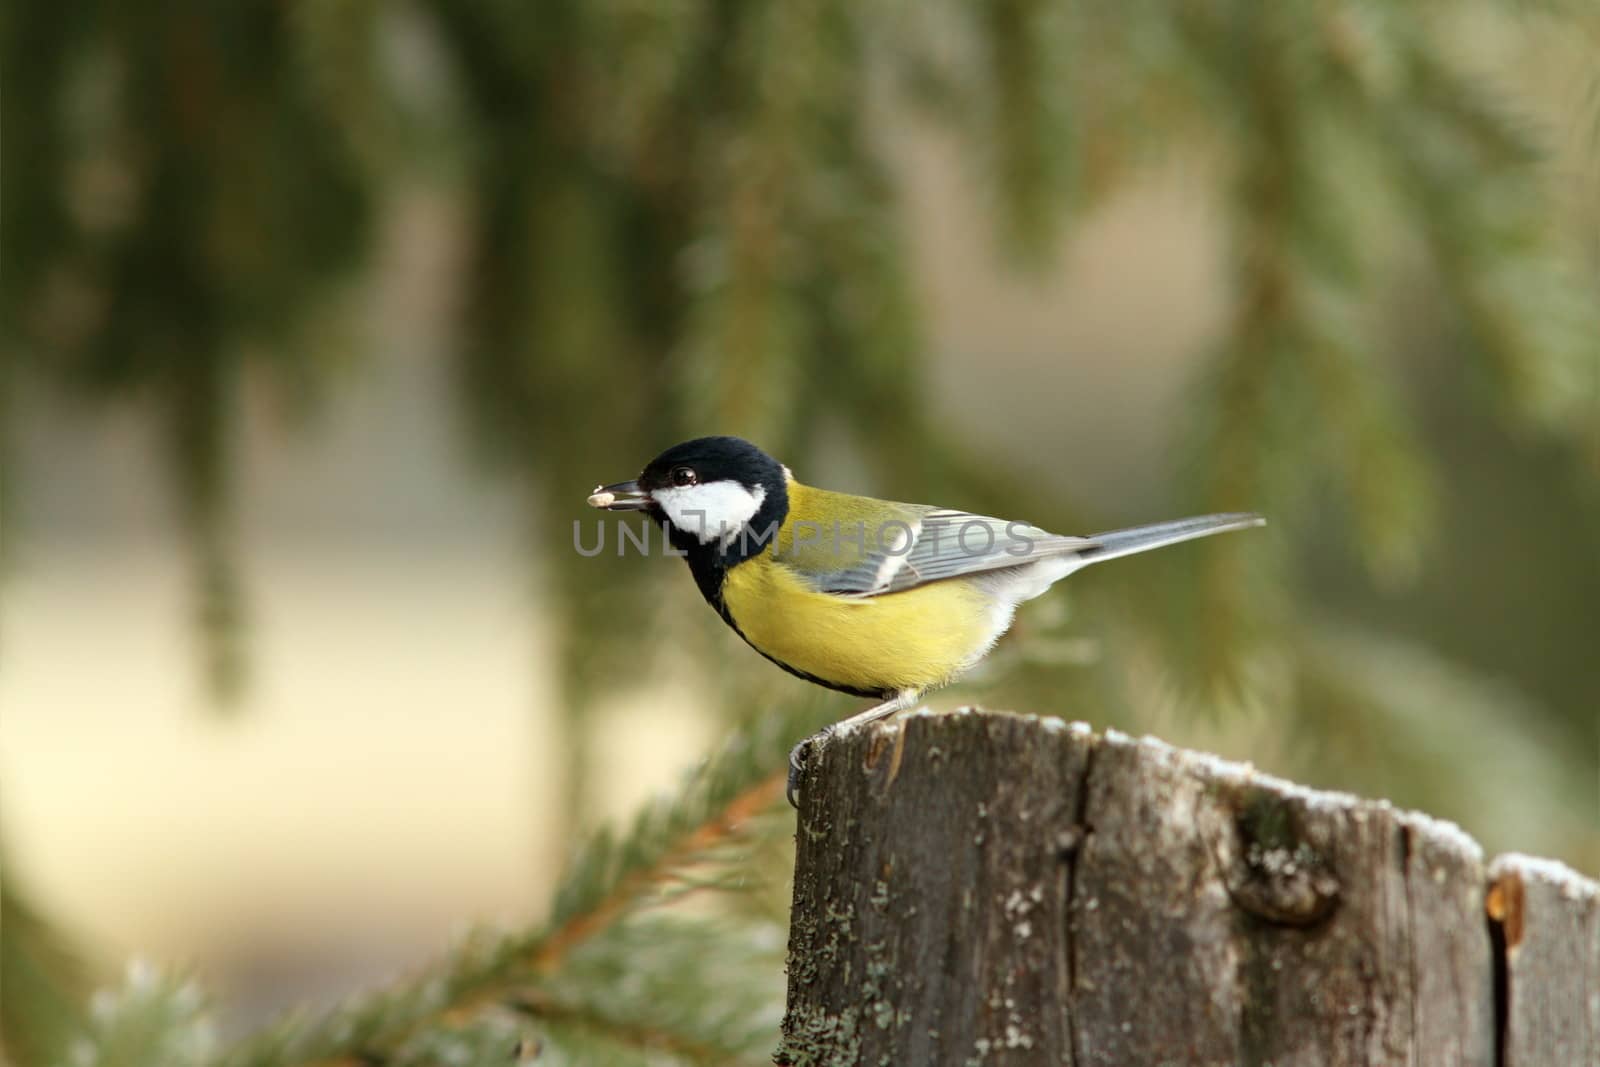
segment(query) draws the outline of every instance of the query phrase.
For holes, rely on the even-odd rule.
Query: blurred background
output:
[[[423,964],[474,923],[516,928],[541,918],[573,845],[665,789],[743,725],[798,706],[815,726],[859,707],[774,670],[724,629],[676,562],[574,551],[601,523],[583,498],[683,437],[732,432],[756,440],[811,483],[1019,518],[1075,534],[1211,510],[1261,510],[1269,528],[1093,569],[1029,607],[989,663],[934,704],[982,703],[1160,735],[1311,784],[1381,797],[1458,822],[1490,851],[1532,851],[1600,872],[1600,13],[1587,4],[937,4],[820,2],[359,3],[13,4],[0,20],[4,153],[0,488],[0,848],[4,849],[6,1043],[16,1063],[46,1062],[81,1022],[74,1001],[137,956],[197,975],[218,1038]],[[779,818],[741,853],[742,930],[761,928],[753,981],[780,999],[788,823]]]

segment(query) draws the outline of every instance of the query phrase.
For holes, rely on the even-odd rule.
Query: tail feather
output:
[[[1215,534],[1265,525],[1265,517],[1254,513],[1227,513],[1194,517],[1135,527],[1092,535],[1090,539],[1094,544],[1082,548],[1075,554],[1086,564],[1100,562]]]

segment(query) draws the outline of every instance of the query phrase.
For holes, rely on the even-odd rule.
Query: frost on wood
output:
[[[966,712],[943,716],[919,714],[838,736],[810,757],[803,783],[790,946],[788,1008],[777,1062],[793,1064],[1488,1064],[1598,1063],[1596,887],[1578,878],[1577,896],[1520,866],[1527,934],[1519,960],[1507,920],[1491,921],[1486,909],[1487,876],[1479,846],[1453,826],[1379,802],[1308,790],[1238,765],[1156,742],[1023,716]],[[1563,944],[1536,942],[1535,910],[1550,916],[1547,933],[1572,930]],[[1514,1059],[1523,1028],[1554,1037]]]

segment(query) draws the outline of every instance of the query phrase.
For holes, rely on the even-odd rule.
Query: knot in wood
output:
[[[1234,822],[1235,839],[1233,847],[1221,850],[1225,885],[1234,904],[1251,915],[1274,924],[1299,927],[1314,925],[1329,916],[1338,903],[1341,887],[1326,854],[1327,842],[1314,840],[1319,835],[1307,832],[1297,808],[1280,796],[1265,790],[1249,790],[1240,800]]]

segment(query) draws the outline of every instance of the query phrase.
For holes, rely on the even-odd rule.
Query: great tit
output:
[[[951,681],[981,660],[1010,626],[1016,607],[1085,565],[1226,531],[1264,525],[1262,516],[1246,513],[1207,515],[1081,537],[1052,534],[1031,525],[951,509],[886,501],[807,486],[759,448],[739,438],[713,435],[678,444],[652,459],[636,480],[596,487],[587,503],[611,511],[641,511],[663,523],[671,544],[685,559],[703,597],[730,627],[759,653],[793,675],[835,690],[881,702],[823,731],[819,741],[836,729],[875,721],[912,705],[924,693]],[[807,740],[791,751],[788,795],[793,804]]]

